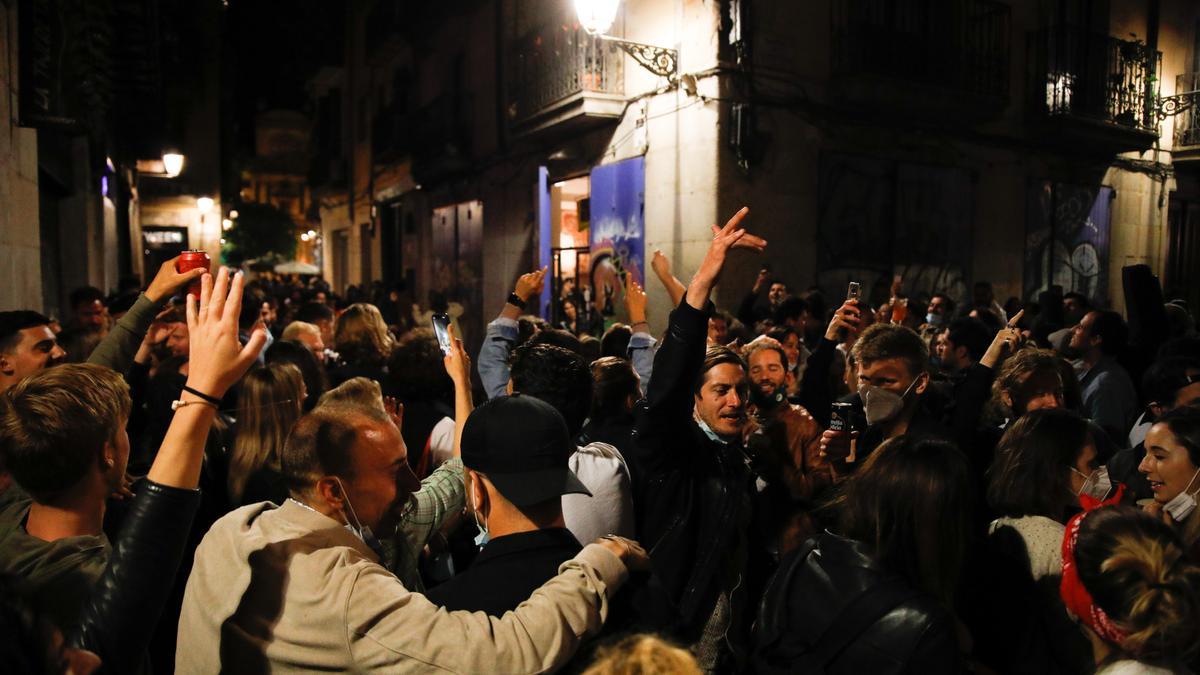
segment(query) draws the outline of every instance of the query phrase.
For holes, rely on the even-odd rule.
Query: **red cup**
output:
[[[204,250],[189,250],[181,253],[176,263],[176,272],[183,273],[198,268],[202,268],[209,271],[211,262],[209,255]],[[188,294],[194,297],[198,300],[201,292],[201,280],[198,278],[189,285]]]

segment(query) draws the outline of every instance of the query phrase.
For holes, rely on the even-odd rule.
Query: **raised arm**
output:
[[[89,357],[87,362],[108,367],[123,374],[128,371],[149,327],[156,317],[163,302],[178,290],[207,272],[203,267],[180,273],[175,270],[176,257],[163,263],[150,285],[130,309],[113,327]]]
[[[743,208],[722,228],[713,227],[714,237],[704,259],[686,291],[683,302],[671,313],[667,332],[654,360],[654,373],[646,399],[638,408],[637,432],[639,437],[633,450],[640,468],[650,473],[668,470],[677,464],[680,458],[664,456],[663,450],[673,445],[659,440],[676,432],[680,425],[690,421],[693,404],[693,385],[703,363],[711,292],[721,274],[728,252],[737,246],[762,251],[766,241],[744,232],[740,224],[750,210]]]
[[[199,502],[198,482],[205,444],[216,412],[216,404],[185,390],[164,440],[117,541],[113,553],[71,640],[71,644],[96,652],[109,672],[135,672],[172,587]],[[218,400],[251,365],[265,341],[265,334],[257,330],[244,347],[238,342],[238,317],[241,302],[242,278],[240,272],[230,284],[227,269],[221,269],[214,285],[211,275],[204,274],[199,308],[192,296],[187,299],[187,314],[190,333],[196,341],[191,350],[187,387]]]
[[[632,335],[626,352],[640,380],[640,391],[642,396],[646,396],[653,369],[653,362],[656,351],[656,341],[650,334],[646,315],[647,297],[643,288],[628,275],[626,279],[625,301],[630,320]]]
[[[486,334],[480,349],[478,367],[481,380],[488,398],[494,398],[505,394],[509,377],[508,357],[518,337],[518,320],[524,311],[524,305],[532,298],[540,297],[544,284],[547,267],[522,275],[518,280],[513,293],[521,304],[513,304],[512,299],[506,302],[497,318],[488,324]]]
[[[651,266],[656,275],[665,288],[670,298],[673,307],[678,306],[686,292],[686,288],[678,278],[673,275],[669,259],[660,250],[656,249],[653,255]]]

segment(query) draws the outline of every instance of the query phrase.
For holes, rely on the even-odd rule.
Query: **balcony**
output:
[[[832,7],[831,69],[833,94],[845,107],[859,110],[877,108],[918,117],[935,116],[939,121],[962,119],[970,121],[996,117],[1008,103],[1011,17],[1009,5],[993,0],[835,0]]]
[[[1194,106],[1174,116],[1173,161],[1177,162],[1186,161],[1191,162],[1200,161],[1200,107]],[[1200,90],[1200,72],[1194,72],[1177,75],[1175,93],[1180,94]]]
[[[1027,96],[1034,128],[1047,139],[1076,149],[1083,148],[1107,155],[1150,148],[1158,135],[1154,106],[1155,82],[1161,67],[1161,53],[1148,49],[1144,44],[1061,25],[1034,32],[1029,37],[1030,76]]]
[[[512,50],[507,109],[511,128],[515,135],[524,137],[564,135],[596,127],[619,119],[625,108],[623,53],[574,25],[547,24],[511,44]]]

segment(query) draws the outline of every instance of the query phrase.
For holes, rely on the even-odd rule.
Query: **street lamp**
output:
[[[615,18],[620,0],[575,0],[575,6],[579,22],[586,32],[606,42],[612,43],[630,55],[639,65],[657,75],[666,77],[673,82],[678,79],[678,52],[672,49],[625,40],[604,34],[611,26]]]
[[[198,210],[202,213],[207,213],[214,205],[214,201],[211,197],[203,196],[196,199],[196,203]]]
[[[163,153],[162,158],[165,173],[167,177],[176,177],[181,173],[185,160],[185,156],[174,150],[168,150]]]

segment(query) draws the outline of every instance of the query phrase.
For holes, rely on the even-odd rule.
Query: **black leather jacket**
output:
[[[641,609],[659,629],[669,630],[687,640],[711,615],[721,588],[723,565],[735,551],[748,513],[751,479],[738,443],[724,444],[709,439],[693,420],[693,389],[705,356],[708,312],[695,309],[683,302],[670,316],[668,331],[654,361],[654,372],[647,398],[639,403],[635,412],[636,424],[630,455],[632,474],[639,477],[635,492],[639,540],[650,553],[653,572],[663,591],[656,601]]]
[[[101,658],[105,673],[137,673],[144,663],[147,648],[175,579],[194,517],[201,501],[200,491],[165,486],[146,480],[140,487],[105,570],[94,589],[78,625],[69,639],[69,644],[97,653]]]
[[[784,560],[766,591],[755,630],[754,671],[772,673],[814,672],[883,675],[907,673],[935,674],[961,672],[953,616],[932,597],[911,589],[902,578],[883,569],[867,552],[864,544],[828,533],[822,534]],[[813,656],[824,648],[828,652],[816,659],[824,665],[813,663]]]

